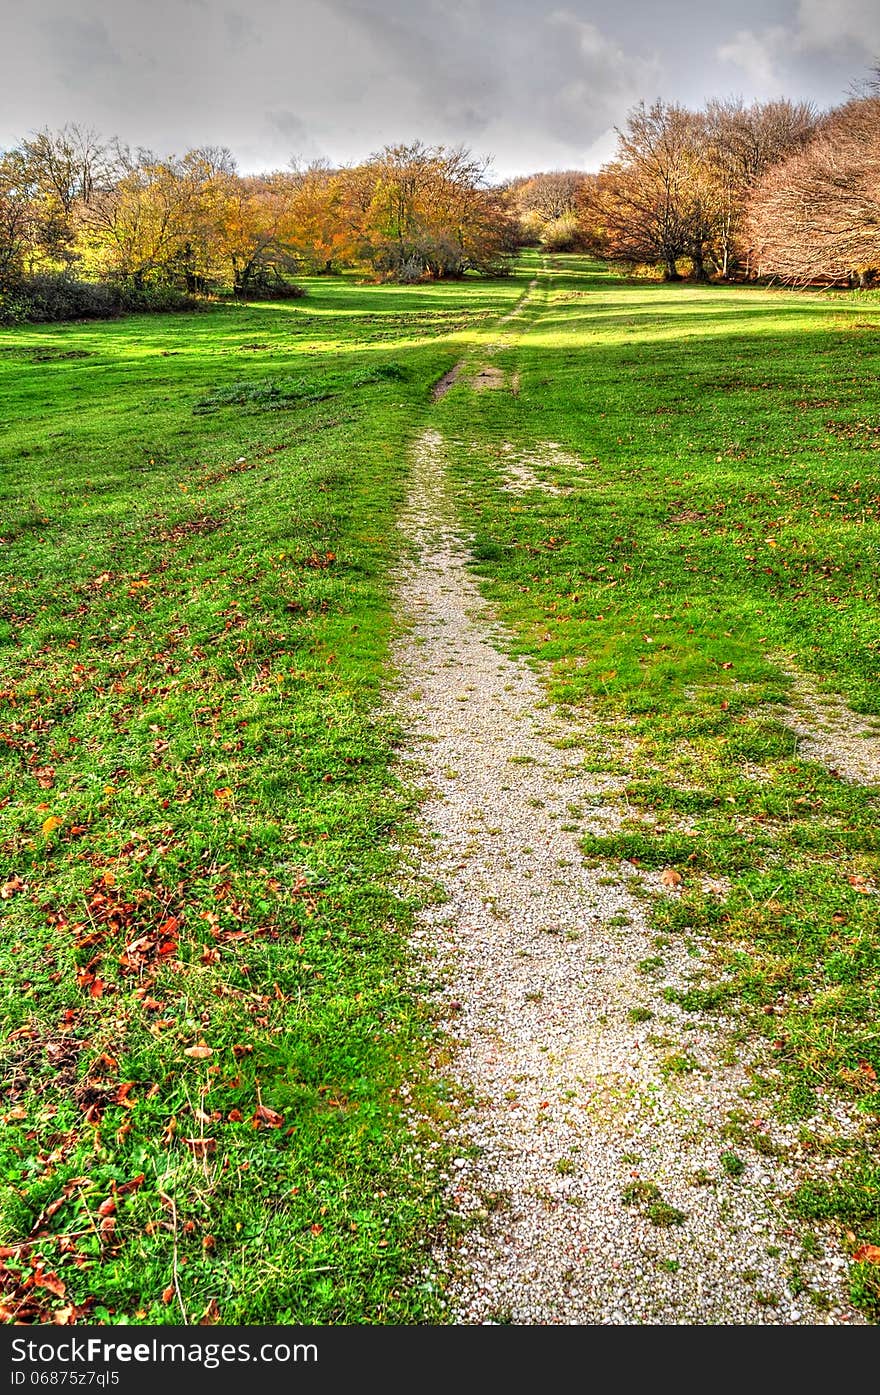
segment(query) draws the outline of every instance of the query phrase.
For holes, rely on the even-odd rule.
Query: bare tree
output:
[[[707,108],[707,139],[706,158],[715,196],[715,262],[720,275],[727,277],[747,252],[743,239],[746,207],[750,191],[771,167],[804,147],[816,129],[817,115],[814,107],[808,102],[795,103],[785,99],[745,105],[740,97],[709,101]]]
[[[756,186],[749,210],[749,227],[761,274],[772,274],[792,284],[825,283],[869,284],[880,270],[880,95],[849,102],[825,119],[807,148],[771,168]]]
[[[676,263],[681,256],[691,256],[696,276],[704,276],[705,247],[710,231],[709,192],[704,176],[705,118],[682,107],[658,102],[647,108],[643,102],[630,111],[625,130],[618,132],[617,158],[603,169],[594,189],[587,197],[587,212],[598,231],[600,241],[609,256],[631,261],[661,263],[667,280],[680,279]]]

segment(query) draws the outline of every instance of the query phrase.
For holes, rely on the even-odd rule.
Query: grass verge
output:
[[[302,302],[0,333],[0,565],[4,576],[0,609],[0,952],[4,1014],[0,1236],[7,1321],[385,1323],[427,1321],[435,1305],[416,1268],[439,1206],[437,1182],[414,1156],[419,1128],[409,1111],[429,1117],[444,1106],[428,1070],[430,1027],[405,984],[403,941],[408,909],[392,894],[393,846],[410,800],[389,769],[394,731],[377,713],[392,620],[388,590],[409,441],[429,404],[429,387],[456,358],[462,337],[494,319],[520,293],[516,282],[398,290],[320,279]]]

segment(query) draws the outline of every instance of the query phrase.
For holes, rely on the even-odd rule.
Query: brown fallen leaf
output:
[[[212,1138],[192,1138],[186,1137],[182,1141],[192,1152],[195,1157],[200,1158],[204,1158],[216,1151],[216,1140]]]
[[[173,1284],[169,1284],[162,1292],[161,1296],[163,1304],[167,1305],[171,1303],[174,1297],[175,1292]]]
[[[9,899],[16,894],[22,892],[26,889],[26,883],[17,875],[13,875],[10,880],[0,886],[0,899],[4,900]]]
[[[273,1128],[280,1128],[283,1124],[284,1120],[282,1115],[273,1109],[259,1103],[252,1120],[254,1127],[258,1127],[263,1126]]]
[[[218,1304],[216,1299],[212,1297],[209,1301],[199,1321],[199,1325],[214,1325],[220,1322],[221,1316]]]
[[[666,868],[662,873],[660,879],[662,885],[671,888],[680,887],[683,880],[681,874],[673,868]]]
[[[873,894],[873,888],[868,884],[863,876],[856,874],[848,876],[847,880],[854,890],[862,894],[868,895]]]
[[[55,1272],[46,1273],[38,1266],[33,1275],[34,1286],[44,1288],[51,1292],[60,1298],[64,1298],[66,1291],[66,1285]]]
[[[880,1264],[880,1246],[870,1244],[866,1244],[859,1247],[853,1254],[853,1259],[857,1262],[866,1262],[874,1264]]]
[[[145,1174],[142,1173],[129,1180],[118,1185],[115,1190],[117,1195],[125,1195],[137,1190],[142,1186],[145,1180]]]
[[[204,1043],[200,1043],[185,1049],[183,1054],[193,1059],[207,1059],[213,1055],[213,1049]]]
[[[97,1214],[102,1218],[112,1216],[116,1210],[116,1201],[114,1196],[110,1196],[103,1201],[98,1207]]]

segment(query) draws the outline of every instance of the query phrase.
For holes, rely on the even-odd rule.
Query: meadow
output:
[[[676,895],[656,897],[657,956],[678,935],[711,945],[712,971],[687,994],[690,1011],[734,1015],[743,1044],[760,1035],[773,1043],[775,1069],[754,1082],[763,1107],[808,1121],[819,1091],[838,1097],[866,1121],[859,1143],[803,1135],[822,1166],[790,1201],[801,1219],[836,1223],[853,1253],[880,1242],[880,1171],[867,1144],[880,1107],[877,1011],[876,793],[801,758],[779,715],[798,670],[863,714],[880,714],[876,380],[880,303],[871,293],[815,294],[632,281],[586,258],[524,256],[515,277],[403,288],[313,277],[302,301],[0,332],[0,844],[4,1042],[1,1251],[7,1272],[6,1316],[15,1320],[409,1323],[440,1320],[435,1280],[424,1272],[427,1243],[444,1221],[442,1122],[455,1104],[432,1062],[443,1043],[407,969],[406,930],[413,908],[396,886],[397,846],[408,834],[416,797],[392,763],[398,733],[383,709],[409,445],[427,424],[443,432],[479,576],[519,651],[539,664],[553,698],[595,725],[583,759],[625,777],[626,820],[615,835],[584,837],[584,851],[615,871],[675,870]],[[541,448],[540,474],[561,493],[504,488],[509,453]],[[877,1308],[876,1264],[853,1265],[854,1294],[869,1312]],[[730,1122],[731,1148],[761,1148],[761,1132],[748,1117]],[[469,377],[490,361],[508,386],[475,393]],[[437,404],[431,386],[460,359],[466,370]],[[434,1142],[435,1168],[415,1157]]]

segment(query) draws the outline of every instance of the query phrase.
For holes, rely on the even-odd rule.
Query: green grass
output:
[[[428,1068],[433,1029],[403,978],[403,937],[410,909],[390,891],[397,842],[411,803],[389,766],[396,732],[378,710],[390,636],[389,571],[399,549],[394,520],[405,483],[408,444],[429,408],[429,386],[458,358],[462,336],[496,317],[522,292],[516,281],[403,290],[316,279],[302,302],[0,333],[0,743],[0,906],[4,1042],[1,1230],[10,1318],[42,1321],[69,1307],[91,1320],[267,1322],[416,1322],[430,1319],[436,1299],[413,1271],[440,1211],[436,1169],[419,1153],[447,1105]]]
[[[680,872],[681,890],[656,899],[654,918],[659,932],[701,944],[705,978],[674,998],[690,1012],[734,1015],[744,1038],[767,1043],[755,1085],[790,1116],[810,1116],[820,1093],[847,1101],[864,1120],[860,1159],[844,1161],[823,1212],[860,1244],[877,1241],[880,1216],[872,1196],[864,1207],[860,1168],[874,1143],[880,1112],[880,1035],[877,1028],[880,940],[877,933],[877,790],[847,785],[828,770],[797,758],[795,736],[777,720],[797,668],[862,713],[880,713],[880,427],[875,423],[880,362],[880,298],[870,294],[793,294],[750,288],[671,286],[628,280],[586,259],[559,257],[541,275],[541,284],[493,363],[517,381],[518,392],[469,393],[465,374],[440,405],[438,422],[448,435],[461,515],[474,537],[475,565],[518,650],[543,665],[553,697],[576,713],[586,706],[597,726],[584,766],[624,776],[626,805],[620,831],[582,840],[589,858]],[[564,493],[504,490],[506,462],[543,442],[559,443],[530,468]],[[864,1300],[864,1264],[854,1288]]]
[[[681,887],[655,899],[658,945],[682,937],[702,950],[703,976],[680,993],[658,985],[661,955],[642,961],[645,989],[713,1022],[722,1014],[761,1062],[752,1082],[761,1107],[808,1120],[820,1096],[852,1106],[863,1135],[810,1144],[823,1164],[790,1199],[794,1224],[835,1226],[854,1254],[880,1241],[874,1145],[879,1118],[877,796],[797,757],[795,738],[777,719],[795,665],[863,713],[880,713],[880,524],[874,412],[880,302],[874,294],[814,295],[629,281],[583,259],[530,256],[513,279],[400,289],[316,278],[302,302],[0,333],[0,737],[5,755],[0,776],[0,959],[6,1021],[0,1226],[13,1318],[44,1320],[67,1306],[94,1320],[258,1322],[381,1323],[441,1321],[443,1312],[421,1274],[427,1241],[443,1216],[437,1124],[454,1106],[435,1076],[436,1031],[407,976],[404,938],[412,907],[393,893],[396,852],[413,807],[390,762],[397,734],[381,703],[394,620],[389,591],[410,442],[429,421],[449,442],[460,508],[483,584],[521,652],[543,665],[552,698],[596,723],[584,767],[625,777],[621,829],[582,846],[609,885],[637,870],[676,868]],[[474,369],[491,362],[514,390],[471,391],[467,371],[436,406],[429,387],[464,354]],[[761,1128],[730,1120],[729,1177],[775,1146]],[[511,445],[564,494],[502,489]],[[870,1315],[880,1312],[876,1265],[855,1263],[852,1293]],[[629,1197],[658,1226],[684,1219],[658,1194]],[[537,272],[540,283],[515,320],[496,326]],[[690,1057],[671,1050],[667,1072],[690,1071]]]

